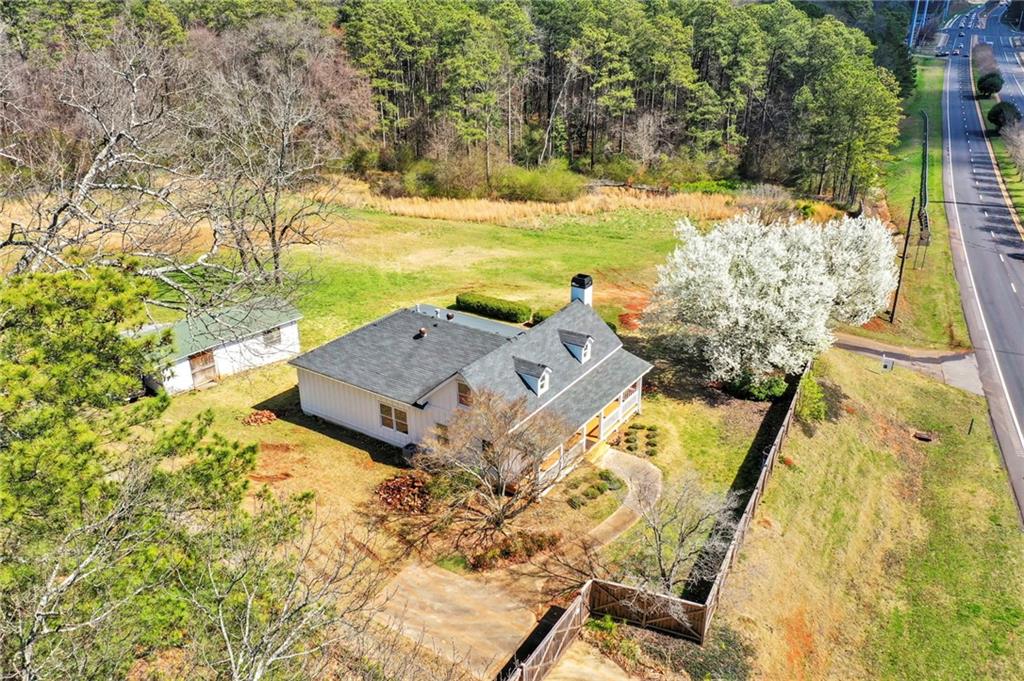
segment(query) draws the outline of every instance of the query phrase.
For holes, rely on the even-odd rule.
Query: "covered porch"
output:
[[[584,455],[619,429],[632,415],[641,412],[642,375],[614,395],[594,413],[562,444],[547,454],[540,466],[541,474],[546,478],[552,477],[559,478],[565,475]]]

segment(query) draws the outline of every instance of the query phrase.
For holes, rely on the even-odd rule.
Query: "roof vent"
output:
[[[453,312],[449,311],[446,315],[446,319],[449,321],[453,320],[455,316]]]
[[[428,329],[425,327],[421,327],[418,332],[418,333],[415,338],[418,339],[425,337],[427,335]]]

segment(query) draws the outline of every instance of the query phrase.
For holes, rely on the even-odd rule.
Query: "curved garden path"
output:
[[[617,450],[613,448],[609,448],[597,465],[613,472],[624,481],[628,488],[628,493],[622,505],[611,515],[589,532],[589,536],[599,545],[605,545],[616,539],[640,519],[640,502],[641,494],[645,495],[653,494],[655,498],[660,497],[662,486],[662,472],[646,459]]]

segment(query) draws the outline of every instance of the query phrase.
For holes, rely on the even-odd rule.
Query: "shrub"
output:
[[[990,97],[1001,90],[1004,85],[1004,79],[999,71],[989,73],[985,74],[980,77],[977,82],[977,87],[979,94],[983,97]]]
[[[555,314],[557,310],[550,308],[546,308],[534,311],[532,321],[534,324],[538,324]]]
[[[460,293],[456,298],[455,308],[459,310],[472,313],[491,318],[518,323],[523,323],[531,319],[531,308],[525,304],[475,293]]]
[[[489,569],[497,563],[501,555],[501,549],[498,547],[493,547],[471,557],[469,561],[471,566],[475,570],[484,570]]]
[[[987,116],[989,122],[994,125],[997,131],[1001,130],[1005,126],[1021,121],[1021,113],[1014,104],[1006,101],[1001,101],[991,108]]]
[[[643,168],[623,154],[615,154],[603,162],[596,164],[590,174],[595,177],[609,180],[616,182],[631,183],[643,174]]]
[[[586,627],[593,631],[604,633],[613,634],[617,631],[618,625],[609,614],[605,614],[602,618],[592,618],[586,621]]]
[[[689,182],[678,185],[678,190],[682,192],[688,192],[709,194],[732,193],[740,189],[740,183],[735,180],[730,180],[706,180],[693,182]]]
[[[785,378],[777,375],[756,379],[746,375],[738,380],[725,383],[726,390],[735,396],[744,399],[749,399],[757,401],[769,401],[784,394],[787,388]]]
[[[455,573],[462,573],[468,571],[471,567],[470,562],[462,553],[455,553],[439,558],[435,563],[437,566]]]
[[[600,496],[602,493],[595,485],[591,485],[584,490],[582,494],[588,499],[593,500]]]
[[[824,421],[827,416],[827,407],[821,386],[812,375],[808,373],[800,381],[800,391],[795,408],[795,415],[802,422],[809,425],[819,422]]]
[[[606,481],[602,480],[602,481],[596,483],[592,486],[599,491],[598,492],[602,494],[608,491],[609,487]]]
[[[629,443],[626,445],[626,449],[631,452],[633,452],[637,451],[638,447],[637,443],[633,442],[634,443]]]
[[[642,424],[636,423],[634,422],[628,426],[629,431],[630,430],[638,430],[646,428],[647,427]]]
[[[606,480],[607,488],[610,490],[617,490],[622,488],[624,484],[622,480],[613,474]]]
[[[646,426],[646,430],[652,433],[656,433],[659,429],[657,425],[652,424]]]
[[[516,166],[507,166],[501,169],[493,180],[493,193],[496,198],[513,201],[565,202],[579,197],[585,189],[586,179],[582,176],[570,171],[564,162],[554,162],[541,168],[529,169]]]
[[[427,491],[432,498],[439,499],[447,499],[476,487],[477,482],[470,473],[455,473],[457,474],[436,475],[431,477],[427,483]]]
[[[572,495],[567,499],[567,503],[570,507],[574,509],[578,509],[585,505],[586,501],[578,496],[576,495]]]
[[[623,439],[627,443],[633,443],[637,442],[637,438],[636,434],[632,433],[630,433]]]

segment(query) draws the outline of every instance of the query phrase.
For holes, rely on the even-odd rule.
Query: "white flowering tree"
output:
[[[897,252],[890,231],[882,220],[862,217],[833,220],[824,225],[822,234],[827,271],[836,285],[836,296],[831,317],[837,322],[858,325],[864,324],[880,309],[887,305],[889,296],[897,285],[897,273],[895,263]]]
[[[759,380],[773,374],[798,372],[812,357],[828,347],[833,339],[829,326],[836,321],[861,323],[883,304],[895,285],[895,251],[885,225],[874,219],[843,219],[824,224],[793,220],[763,223],[757,214],[742,214],[723,222],[703,235],[687,220],[678,223],[679,244],[660,271],[649,318],[667,334],[696,340],[716,380]]]

